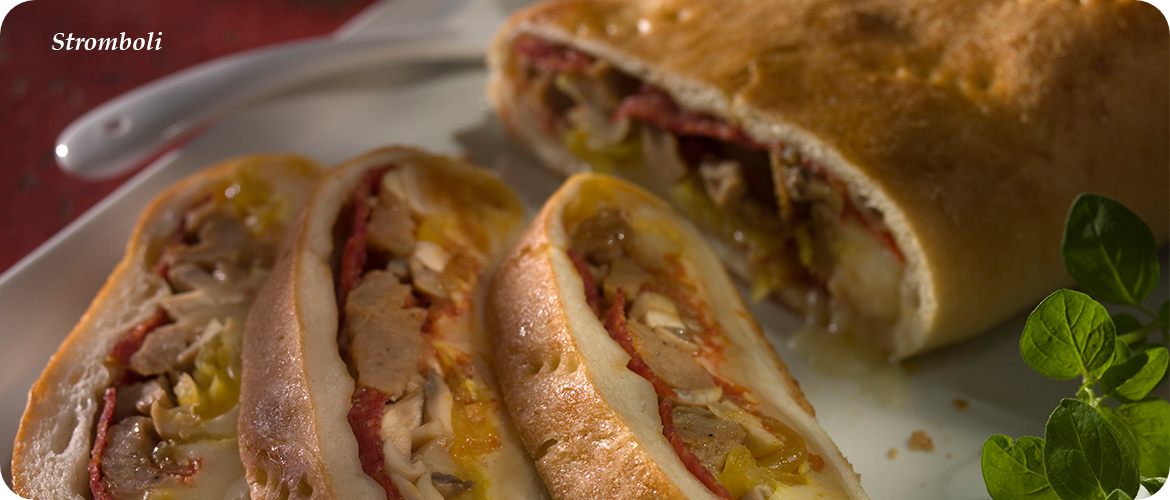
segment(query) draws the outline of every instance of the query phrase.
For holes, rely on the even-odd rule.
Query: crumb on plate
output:
[[[912,450],[933,451],[934,447],[933,441],[925,430],[915,430],[910,437],[908,447]]]
[[[889,459],[894,459],[898,456],[899,452],[897,448],[893,447],[889,448],[889,449],[887,454]]]
[[[953,403],[956,408],[961,411],[966,410],[969,405],[968,401],[962,398],[954,398]]]

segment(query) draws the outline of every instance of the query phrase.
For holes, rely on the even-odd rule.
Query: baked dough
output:
[[[552,168],[566,174],[589,168],[534,122],[515,86],[513,41],[530,35],[580,50],[665,91],[685,109],[722,118],[761,143],[791,145],[823,167],[879,213],[905,259],[900,315],[881,344],[897,359],[930,350],[982,332],[1060,286],[1070,284],[1058,253],[1064,217],[1075,195],[1086,190],[1117,198],[1147,221],[1161,245],[1170,231],[1170,44],[1166,22],[1156,8],[1143,2],[1087,0],[1081,2],[926,0],[692,0],[602,1],[560,0],[540,4],[515,14],[498,33],[488,55],[492,73],[487,92],[504,125]]]
[[[370,171],[393,165],[391,172],[402,172],[409,201],[441,220],[460,209],[495,222],[494,230],[473,245],[491,261],[502,252],[518,228],[524,212],[515,195],[496,177],[469,164],[404,147],[391,147],[374,151],[337,166],[320,184],[307,204],[249,319],[245,344],[241,420],[241,444],[253,499],[290,498],[382,499],[388,496],[378,482],[364,472],[359,456],[359,443],[346,415],[354,405],[355,381],[339,351],[339,316],[331,258],[346,246],[343,239],[336,248],[335,225],[344,215],[357,187]],[[475,482],[485,481],[481,491],[488,498],[539,498],[548,497],[500,404],[492,416],[499,447],[482,456]],[[484,368],[490,364],[489,340],[478,329],[478,295],[471,310],[456,313],[471,325],[470,333],[454,328],[448,333],[436,322],[430,336],[456,345],[475,360],[476,376],[492,394],[498,394],[492,374]]]
[[[759,404],[805,439],[809,452],[824,458],[824,470],[809,477],[813,486],[797,486],[777,492],[784,498],[867,498],[851,466],[817,422],[814,411],[766,339],[715,254],[704,243],[695,227],[675,213],[664,201],[615,177],[581,173],[571,177],[545,204],[498,270],[488,297],[487,324],[494,334],[499,380],[524,443],[555,499],[716,498],[685,466],[664,434],[654,386],[626,365],[632,358],[612,338],[588,304],[583,280],[567,251],[573,245],[565,222],[567,207],[604,202],[628,213],[636,232],[642,223],[664,234],[673,234],[680,264],[729,342],[722,347],[721,374],[763,401]]]
[[[291,221],[324,167],[310,160],[288,155],[256,155],[230,160],[192,175],[157,196],[138,219],[124,255],[78,323],[49,362],[43,373],[33,386],[15,443],[13,462],[13,481],[16,493],[27,498],[91,498],[90,477],[87,468],[94,442],[94,431],[103,408],[102,392],[117,383],[106,363],[116,342],[130,329],[156,314],[161,302],[176,294],[158,272],[159,255],[175,238],[190,210],[245,178],[260,183],[245,185],[236,192],[243,197],[267,196],[265,203],[272,202],[277,209],[264,217],[273,217],[251,227],[261,230],[259,238],[274,249],[278,246],[286,223]],[[205,458],[200,471],[240,471],[228,481],[240,480],[238,485],[220,484],[204,485],[221,492],[236,487],[246,492],[234,437],[219,456],[231,463],[211,464],[212,458]],[[201,478],[197,472],[194,483],[218,482],[216,477]]]

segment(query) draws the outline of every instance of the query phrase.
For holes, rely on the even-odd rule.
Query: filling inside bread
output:
[[[747,367],[731,362],[727,350],[735,348],[712,312],[705,287],[691,276],[683,255],[681,235],[671,233],[667,224],[630,215],[604,196],[584,191],[564,209],[564,226],[572,241],[567,253],[584,283],[586,301],[614,340],[631,358],[626,367],[651,383],[656,393],[663,434],[688,470],[713,493],[722,498],[757,500],[782,497],[793,488],[810,486],[818,493],[835,497],[839,493],[835,482],[820,475],[826,463],[808,448],[803,437],[783,422],[778,411],[740,382],[753,379]]]
[[[363,470],[383,487],[388,499],[435,500],[483,497],[488,479],[480,470],[481,459],[501,447],[498,431],[503,407],[480,353],[486,352],[486,340],[471,330],[475,327],[474,293],[498,234],[506,233],[519,219],[501,185],[475,184],[455,176],[427,175],[439,169],[403,168],[394,165],[368,170],[335,225],[335,275],[339,315],[338,346],[356,386],[348,419],[358,443]]]
[[[753,302],[771,294],[834,331],[848,331],[879,344],[900,315],[904,258],[879,213],[866,200],[851,193],[840,180],[792,146],[756,141],[741,129],[721,119],[681,108],[669,94],[620,70],[606,60],[530,35],[515,39],[509,74],[520,118],[531,118],[543,134],[597,171],[626,177],[669,199],[721,243],[732,271],[749,282]]]
[[[248,492],[237,444],[241,333],[254,295],[271,268],[286,224],[299,200],[285,199],[279,187],[283,176],[243,169],[233,178],[208,187],[206,196],[185,211],[178,231],[154,243],[146,255],[155,268],[147,286],[160,288],[143,310],[155,309],[154,315],[131,328],[117,340],[106,360],[113,382],[104,393],[89,466],[91,493],[95,499],[188,498],[194,499],[223,498]],[[303,187],[314,174],[307,169],[298,173]]]

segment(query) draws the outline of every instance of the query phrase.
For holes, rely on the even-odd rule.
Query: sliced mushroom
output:
[[[650,125],[641,125],[641,147],[646,166],[660,173],[666,182],[673,184],[681,180],[688,173],[688,166],[679,154],[677,139],[674,134]]]
[[[609,273],[602,281],[603,293],[609,302],[614,302],[618,289],[622,290],[626,302],[636,301],[644,286],[648,285],[652,281],[653,277],[632,261],[623,258],[615,260],[611,264]]]
[[[429,442],[418,450],[414,455],[413,459],[426,465],[429,471],[453,476],[459,471],[447,448],[451,445],[451,440],[447,439],[437,439]]]
[[[441,274],[451,258],[450,254],[439,245],[429,241],[418,241],[414,247],[409,259],[409,266],[413,285],[419,290],[435,298],[442,298],[447,296],[447,292],[443,286]]]
[[[474,487],[474,482],[469,480],[462,480],[455,476],[443,473],[432,473],[432,481],[435,487],[445,500],[451,500]]]
[[[628,314],[631,319],[642,322],[653,328],[661,328],[670,333],[680,337],[686,333],[687,327],[683,322],[673,301],[666,296],[653,292],[644,292],[635,299]],[[691,344],[697,351],[698,345]]]
[[[412,432],[421,425],[423,405],[422,391],[416,391],[394,403],[386,405],[384,409],[380,434],[384,442],[393,442],[403,455],[410,455],[412,450]]]
[[[219,213],[206,217],[198,229],[198,242],[189,246],[171,246],[166,251],[167,262],[173,265],[184,263],[192,263],[211,269],[219,262],[245,263],[251,259],[254,247],[246,227],[238,220]]]
[[[427,500],[445,500],[439,489],[438,491],[432,481],[432,473],[429,472],[422,475],[415,483],[415,485],[422,496]]]
[[[346,316],[343,333],[349,340],[349,348],[345,354],[351,370],[355,372],[358,385],[374,387],[393,400],[420,387],[422,382],[418,367],[424,345],[421,330],[426,310],[405,306],[414,302],[411,287],[403,284],[390,272],[376,270],[366,274],[350,294],[346,304]]]
[[[713,203],[721,210],[728,210],[743,197],[747,190],[741,166],[737,161],[725,159],[705,159],[700,164],[698,170],[706,193]]]
[[[445,433],[450,435],[454,434],[452,419],[452,411],[454,404],[453,395],[443,379],[436,371],[430,370],[427,374],[425,385],[425,421],[437,420],[442,422]]]

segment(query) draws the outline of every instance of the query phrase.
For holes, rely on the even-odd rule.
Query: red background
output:
[[[367,0],[36,0],[15,6],[0,25],[0,269],[2,273],[125,181],[131,174],[100,182],[86,181],[68,177],[57,168],[53,153],[56,137],[63,128],[86,111],[122,93],[167,74],[222,55],[282,41],[329,33],[373,1]],[[53,51],[55,33],[81,37],[116,37],[124,31],[127,37],[146,37],[152,31],[162,36],[161,51]]]

